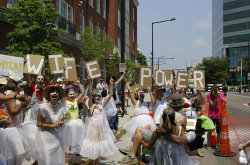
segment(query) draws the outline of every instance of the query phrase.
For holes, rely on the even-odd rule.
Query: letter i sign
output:
[[[126,68],[125,63],[120,63],[119,66],[119,72],[125,72],[126,70]]]

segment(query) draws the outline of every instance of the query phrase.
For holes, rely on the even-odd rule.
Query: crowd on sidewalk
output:
[[[191,151],[197,150],[198,155],[202,157],[205,156],[199,150],[203,145],[204,138],[202,136],[207,130],[208,134],[208,140],[207,149],[211,150],[210,144],[212,131],[216,128],[217,134],[217,144],[219,144],[220,137],[219,104],[226,103],[226,98],[215,84],[205,99],[202,89],[185,88],[166,88],[157,86],[153,92],[149,86],[147,90],[137,89],[132,91],[130,84],[125,77],[125,72],[117,80],[113,77],[101,80],[94,89],[90,76],[85,79],[82,85],[79,80],[71,82],[64,82],[63,79],[56,76],[50,80],[45,79],[43,75],[38,75],[33,82],[31,75],[25,74],[23,80],[0,77],[0,165],[21,165],[23,161],[27,161],[31,164],[46,165],[56,165],[69,164],[69,155],[71,155],[72,164],[78,164],[76,157],[77,154],[92,160],[93,165],[99,164],[99,158],[105,158],[111,156],[119,150],[116,146],[114,134],[118,129],[119,123],[119,118],[126,114],[126,109],[121,109],[121,96],[124,95],[125,101],[125,108],[129,106],[127,101],[130,96],[134,110],[134,114],[129,123],[125,129],[131,133],[132,148],[130,150],[124,149],[120,149],[120,152],[126,155],[123,160],[119,161],[120,164],[146,164],[145,155],[151,155],[154,163],[158,165],[177,164],[184,165],[200,163],[191,161],[188,155]],[[202,110],[203,102],[209,102],[208,114],[204,114]],[[187,126],[189,120],[195,121],[196,125],[191,131]],[[125,93],[121,93],[121,83],[123,80],[126,86]],[[144,99],[146,90],[150,96],[150,101],[146,102]],[[216,145],[217,150],[220,150],[220,146]]]

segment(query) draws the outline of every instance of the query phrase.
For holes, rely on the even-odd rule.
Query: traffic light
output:
[[[240,67],[238,65],[237,67],[237,72],[241,71],[240,70]]]

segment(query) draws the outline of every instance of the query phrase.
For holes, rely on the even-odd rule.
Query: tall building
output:
[[[227,56],[229,60],[230,67],[234,67],[238,66],[239,62],[244,56],[248,56],[250,52],[249,48],[248,50],[250,39],[250,0],[212,0],[212,15],[213,13],[212,20],[212,56]],[[237,80],[232,80],[235,76],[231,76],[231,81],[235,81]],[[247,70],[250,68],[243,68],[243,70]],[[247,75],[243,75],[244,77]]]
[[[56,18],[57,20],[57,27],[63,29],[67,31],[67,33],[59,36],[57,40],[61,43],[61,47],[64,52],[69,55],[76,58],[76,61],[82,61],[84,55],[82,53],[81,49],[80,34],[87,26],[91,26],[96,34],[100,33],[102,29],[106,35],[113,40],[115,45],[114,52],[121,53],[121,43],[120,39],[121,33],[121,0],[53,0],[54,5],[57,11],[61,15]],[[125,58],[133,61],[136,59],[137,51],[137,8],[139,4],[137,0],[126,0],[125,15],[126,16],[125,21]],[[18,0],[0,0],[0,25],[1,29],[0,38],[0,54],[9,54],[6,50],[6,46],[11,43],[11,39],[7,38],[7,33],[14,30],[15,25],[9,23],[4,17],[4,13],[8,12],[14,3],[17,3]],[[78,70],[81,66],[77,64]]]

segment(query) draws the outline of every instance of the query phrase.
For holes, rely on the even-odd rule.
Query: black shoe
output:
[[[123,111],[121,114],[121,117],[125,116],[124,115]]]
[[[148,159],[147,160],[145,156],[142,157],[142,162],[148,164],[150,161]]]

